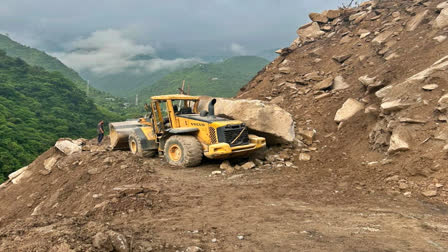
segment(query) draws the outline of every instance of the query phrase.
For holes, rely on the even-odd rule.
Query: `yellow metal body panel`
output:
[[[248,155],[248,154],[266,146],[265,138],[261,137],[258,137],[254,135],[249,135],[250,144],[246,145],[238,146],[234,147],[230,147],[230,145],[226,143],[221,143],[215,144],[208,146],[208,151],[204,152],[204,154],[207,158],[214,159],[222,159]]]
[[[200,100],[200,97],[198,96],[193,96],[178,94],[174,94],[172,95],[168,95],[154,96],[150,98],[154,101],[157,100]]]

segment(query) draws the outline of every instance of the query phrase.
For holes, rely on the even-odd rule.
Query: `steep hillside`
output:
[[[333,176],[348,177],[363,184],[378,184],[382,190],[409,197],[416,193],[448,203],[447,129],[448,51],[448,3],[441,1],[369,1],[356,8],[309,14],[313,22],[300,28],[297,32],[299,36],[289,47],[278,51],[280,55],[240,91],[238,98],[255,98],[276,103],[294,115],[299,136],[305,130],[315,130],[317,143],[311,147],[305,147],[305,151],[311,151],[311,165],[330,162]],[[326,168],[322,167],[321,172],[326,173]]]
[[[13,171],[31,162],[34,158],[47,149],[60,137],[91,137],[95,135],[96,122],[102,119],[109,120],[117,118],[107,112],[98,110],[91,100],[71,82],[58,73],[50,73],[40,68],[30,66],[20,59],[7,56],[4,52],[0,50],[0,130],[2,136],[0,142],[0,181]]]
[[[85,86],[85,81],[80,77],[78,73],[71,69],[66,66],[56,58],[49,55],[42,51],[29,47],[23,45],[11,39],[7,36],[0,34],[0,50],[4,50],[8,56],[20,58],[26,62],[30,65],[35,66],[39,66],[51,72],[59,72],[68,79],[74,83],[80,86]]]
[[[191,94],[196,95],[204,95],[224,97],[230,97],[235,95],[242,86],[246,83],[261,69],[269,62],[263,58],[252,56],[240,56],[238,57],[233,57],[218,63],[200,64],[193,67],[180,70],[169,74],[150,86],[140,90],[139,93],[142,97],[148,97],[152,95],[171,93],[177,93],[182,84],[184,79],[187,85],[191,87]]]
[[[72,69],[68,67],[56,58],[49,55],[42,51],[29,47],[23,45],[15,41],[4,35],[0,34],[0,50],[4,50],[8,56],[20,58],[28,64],[32,66],[41,67],[50,72],[59,72],[66,78],[73,82],[77,87],[86,92],[87,88],[87,84],[85,80],[81,78],[79,74]],[[114,97],[110,94],[96,89],[92,87],[89,87],[89,97],[93,99],[95,103],[103,108],[103,110],[108,110],[118,114],[125,115],[132,112],[122,105],[128,101],[121,98]]]

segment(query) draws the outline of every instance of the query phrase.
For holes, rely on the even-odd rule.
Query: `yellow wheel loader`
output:
[[[151,104],[145,107],[148,113],[144,118],[122,122],[109,123],[111,146],[113,150],[130,149],[133,154],[141,156],[152,156],[163,153],[167,161],[171,165],[188,167],[200,165],[203,156],[212,159],[224,159],[236,157],[245,157],[266,146],[265,138],[249,134],[246,126],[243,122],[236,120],[231,120],[215,116],[214,107],[216,100],[212,99],[209,104],[208,111],[198,111],[200,97],[185,95],[165,95],[151,97]]]

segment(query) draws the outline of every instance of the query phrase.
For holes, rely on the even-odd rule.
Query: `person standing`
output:
[[[98,145],[100,145],[103,139],[104,135],[104,121],[102,120],[98,123],[97,127],[98,139]]]

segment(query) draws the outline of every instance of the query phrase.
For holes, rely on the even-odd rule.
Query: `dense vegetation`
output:
[[[222,62],[205,64],[199,64],[192,67],[172,72],[153,84],[140,90],[139,93],[142,97],[149,97],[153,95],[173,93],[179,93],[178,88],[181,86],[184,79],[189,87],[192,95],[205,95],[223,97],[231,97],[235,95],[241,87],[245,85],[260,70],[269,63],[266,59],[253,56],[239,56],[230,58]]]
[[[8,174],[34,160],[36,156],[49,148],[59,137],[93,137],[96,133],[95,129],[97,121],[101,119],[110,120],[121,120],[107,111],[98,109],[91,99],[87,98],[84,93],[71,81],[67,79],[59,73],[51,73],[39,67],[32,67],[19,58],[11,58],[4,52],[0,50],[0,130],[1,134],[0,143],[0,181],[5,179]]]
[[[50,72],[59,72],[66,78],[72,81],[77,87],[86,92],[87,90],[87,82],[81,78],[79,74],[65,65],[56,58],[49,55],[44,52],[21,44],[14,41],[7,36],[0,34],[0,50],[4,50],[8,56],[19,58],[26,62],[28,65],[41,67]],[[128,101],[122,98],[113,97],[111,94],[89,87],[89,97],[104,110],[108,110],[121,115],[126,115],[131,112],[122,105]]]

